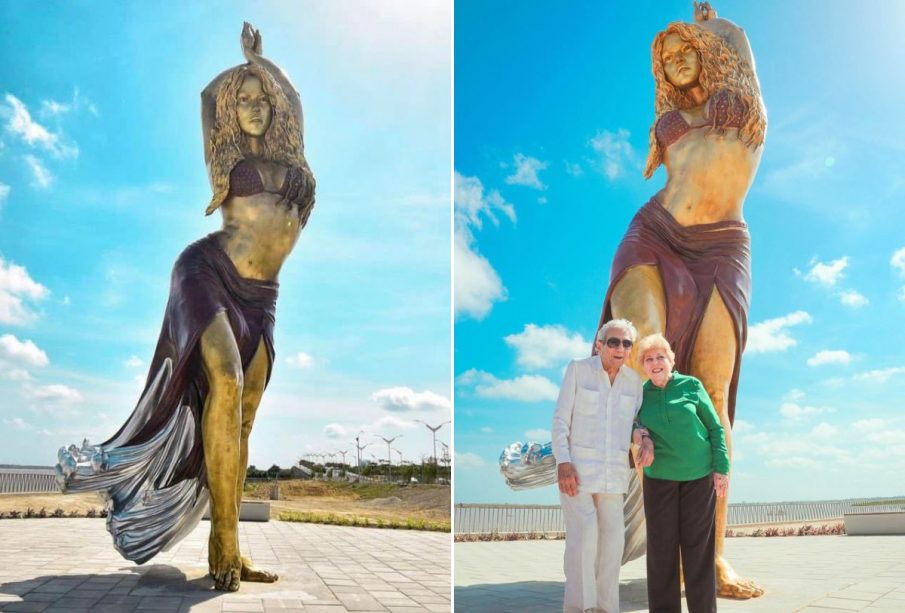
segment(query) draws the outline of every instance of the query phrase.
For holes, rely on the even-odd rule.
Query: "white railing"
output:
[[[19,468],[5,467],[0,467],[0,494],[27,493],[59,493],[60,489],[56,482],[54,468],[28,467]]]
[[[842,521],[843,513],[896,512],[905,510],[905,503],[900,499],[851,499],[835,501],[768,503],[745,503],[729,504],[728,526],[759,524],[776,524],[792,522]],[[565,531],[560,505],[465,504],[456,504],[454,514],[455,533],[462,534],[556,533]]]

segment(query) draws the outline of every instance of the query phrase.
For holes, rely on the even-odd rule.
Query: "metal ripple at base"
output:
[[[209,497],[204,478],[185,479],[171,484],[175,473],[190,453],[195,439],[195,418],[189,405],[180,406],[156,435],[143,443],[124,446],[125,441],[147,423],[172,374],[171,360],[167,359],[162,365],[121,432],[113,439],[102,445],[93,445],[85,438],[80,449],[75,445],[60,448],[55,469],[57,481],[64,493],[99,491],[105,496],[107,513],[107,528],[113,538],[114,546],[123,557],[141,564],[177,543],[197,525],[206,509]]]
[[[508,486],[515,491],[522,491],[555,484],[557,480],[555,458],[552,451],[552,442],[542,444],[535,442],[515,442],[503,449],[499,460],[501,473]],[[646,527],[643,506],[643,493],[640,480],[636,471],[632,469],[624,501],[625,541],[622,564],[637,558],[646,553]]]

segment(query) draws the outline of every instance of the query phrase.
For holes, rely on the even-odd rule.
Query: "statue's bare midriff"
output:
[[[301,230],[297,204],[291,206],[276,192],[287,171],[286,167],[273,164],[283,171],[272,176],[267,172],[261,172],[267,191],[249,196],[230,197],[221,205],[224,221],[221,235],[219,239],[224,250],[243,277],[262,280],[276,280],[280,269],[298,240]]]
[[[666,186],[655,195],[656,200],[670,212],[680,225],[686,226],[731,220],[743,221],[743,203],[756,174],[763,148],[749,148],[738,137],[738,129],[728,128],[721,133],[708,127],[693,128],[672,145],[663,156],[668,175]]]

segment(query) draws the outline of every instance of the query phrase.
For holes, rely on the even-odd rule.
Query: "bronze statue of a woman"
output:
[[[673,23],[655,37],[652,48],[656,118],[650,132],[650,148],[644,175],[649,178],[661,163],[667,170],[667,185],[638,211],[615,255],[600,323],[619,317],[632,321],[641,335],[664,333],[676,353],[676,369],[701,379],[722,421],[730,454],[732,450],[731,426],[734,417],[741,358],[747,335],[747,316],[751,283],[749,234],[741,210],[759,165],[766,131],[766,117],[750,47],[742,29],[719,17],[707,2],[695,4],[695,23]],[[740,598],[756,597],[764,593],[756,584],[739,578],[722,555],[728,511],[728,497],[718,498],[716,514],[716,567],[719,595]]]
[[[107,497],[107,524],[117,550],[126,558],[142,563],[175,543],[195,527],[210,501],[209,568],[217,589],[236,591],[241,580],[273,582],[277,575],[254,568],[249,559],[239,554],[238,517],[248,458],[248,437],[274,361],[273,332],[278,274],[313,210],[315,182],[304,157],[302,108],[299,95],[283,71],[262,56],[261,34],[246,22],[240,39],[247,62],[218,75],[202,93],[202,122],[206,161],[214,194],[206,213],[221,209],[223,228],[188,246],[175,262],[164,320],[146,384],[135,409],[120,430],[104,444],[60,449],[57,471],[64,492],[101,490]]]

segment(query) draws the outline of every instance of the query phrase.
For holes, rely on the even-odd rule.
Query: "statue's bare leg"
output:
[[[732,436],[728,413],[728,394],[735,363],[737,342],[731,317],[718,291],[714,288],[705,311],[692,355],[690,373],[701,381],[710,396],[724,429],[730,459],[732,455]],[[726,497],[717,498],[716,515],[716,575],[719,596],[746,599],[763,595],[763,589],[753,582],[739,577],[723,556],[728,514],[728,492]]]
[[[638,331],[639,339],[650,334],[665,333],[666,321],[666,305],[665,292],[658,267],[651,265],[640,265],[629,268],[615,286],[611,298],[611,308],[614,318],[623,318],[631,321]],[[635,356],[633,351],[633,361],[629,364],[638,372],[642,379],[646,379],[646,374],[640,364],[635,361]],[[635,469],[639,480],[643,485],[643,470],[636,462]],[[632,444],[632,451],[637,459],[638,448]]]
[[[238,508],[236,493],[239,476],[241,407],[244,379],[240,355],[225,312],[220,312],[203,332],[200,343],[202,362],[209,386],[202,417],[202,434],[205,466],[210,497],[211,533],[209,543],[209,569],[218,590],[237,591],[240,585],[241,565],[238,544]]]
[[[269,357],[265,343],[262,339],[251,362],[245,372],[242,399],[242,410],[241,417],[239,477],[237,482],[236,497],[237,504],[241,505],[248,462],[248,443],[255,416],[263,394],[266,382],[269,365]],[[241,555],[241,580],[246,581],[271,583],[278,580],[278,575],[272,572],[256,569],[249,558]]]

